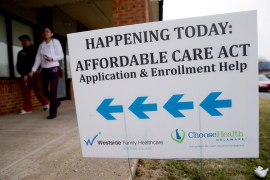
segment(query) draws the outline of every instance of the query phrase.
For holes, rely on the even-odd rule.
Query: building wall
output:
[[[19,79],[17,78],[11,78],[13,79],[7,78],[1,78],[0,81],[0,114],[13,113],[17,112],[21,109],[23,105],[22,94]],[[23,9],[17,6],[13,3],[10,1],[0,1],[0,7],[6,11],[18,17],[24,19],[28,19],[26,20],[33,23],[37,23],[37,17],[35,11],[31,9]],[[32,95],[32,103],[33,107],[35,107],[40,106],[40,105],[37,99],[34,94],[33,92]]]
[[[113,26],[120,26],[133,24],[137,24],[142,23],[149,22],[148,4],[148,0],[112,0],[112,14],[113,20],[112,22]]]
[[[20,82],[18,78],[0,78],[0,114],[15,113],[22,109],[23,105],[22,93],[20,85]],[[76,26],[77,22],[73,20],[58,9],[53,7],[51,10],[53,19],[52,23],[55,30],[57,29],[57,33],[64,36],[68,33],[72,32],[76,32]],[[37,24],[39,19],[36,12],[32,10],[28,12],[22,9],[18,11],[18,6],[7,3],[0,7],[4,9],[10,13],[21,18],[34,23]],[[32,99],[32,103],[33,109],[42,107],[33,91],[31,92]],[[74,95],[68,95],[68,98],[72,98]],[[71,88],[69,91],[73,93]],[[20,13],[19,12],[24,12],[25,14]],[[36,41],[39,42],[39,39]],[[0,1],[0,5],[2,4]],[[36,38],[39,38],[40,34],[39,36]]]
[[[112,22],[112,26],[120,26],[134,24],[149,22],[148,4],[148,0],[112,0],[112,15],[113,19]],[[0,114],[13,113],[19,111],[22,107],[22,96],[19,79],[13,78],[15,79],[8,78],[10,79],[0,79]],[[74,21],[61,12],[54,8],[53,7],[52,12],[54,30],[57,29],[61,35],[65,35],[71,31],[75,32],[75,27],[77,22]],[[24,12],[21,10],[16,12],[16,7],[12,6],[5,5],[7,9],[11,12],[15,14],[15,12],[22,17],[33,22],[39,22],[39,17],[32,11],[25,14],[26,16],[22,14],[18,14],[18,12]],[[41,107],[41,106],[33,92],[32,93],[32,103],[34,108]],[[67,96],[70,98],[74,98],[72,86],[72,80],[69,81],[70,89],[70,95]]]
[[[16,113],[20,110],[22,109],[23,105],[22,93],[19,79],[0,79],[0,115],[6,114],[9,113]],[[34,110],[43,108],[41,104],[38,100],[35,94],[32,89],[31,95],[32,105]],[[68,99],[74,99],[74,95],[72,81],[71,79],[68,79],[69,92],[67,92],[68,94]]]
[[[0,114],[4,114],[13,112],[17,112],[22,108],[23,104],[22,94],[20,84],[19,79],[7,79],[5,80],[1,79],[0,82],[0,92],[1,96],[0,105]],[[41,106],[33,92],[32,91],[32,103],[33,107],[36,107]]]

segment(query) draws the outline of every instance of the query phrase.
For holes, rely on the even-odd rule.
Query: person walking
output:
[[[22,90],[23,100],[23,109],[18,112],[18,114],[25,114],[30,113],[32,112],[31,91],[33,89],[35,94],[37,97],[39,101],[43,106],[43,110],[47,110],[49,107],[49,102],[47,98],[43,95],[41,91],[40,79],[40,75],[41,74],[37,73],[32,77],[29,76],[29,72],[31,72],[31,69],[34,64],[37,51],[37,48],[32,44],[31,39],[28,35],[23,35],[19,37],[19,39],[22,44],[23,49],[22,50],[18,52],[17,59],[16,67],[17,71],[21,76],[20,78],[20,82]]]
[[[58,84],[60,72],[60,66],[59,61],[63,59],[64,58],[63,49],[58,39],[52,38],[53,34],[52,28],[46,27],[43,30],[43,41],[39,46],[34,65],[33,64],[32,70],[29,74],[31,77],[37,71],[39,66],[41,65],[42,71],[42,89],[43,93],[50,101],[49,115],[46,119],[54,119],[57,115],[57,110],[61,103],[60,102],[57,97],[58,88]]]

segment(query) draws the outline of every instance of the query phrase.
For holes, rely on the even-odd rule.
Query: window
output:
[[[20,76],[17,71],[16,69],[17,57],[18,52],[22,49],[22,46],[20,41],[18,37],[24,34],[25,34],[29,35],[32,40],[33,43],[34,41],[34,27],[28,24],[27,22],[23,23],[16,20],[15,19],[16,17],[11,16],[7,14],[2,14],[1,12],[0,17],[0,78],[5,77],[18,77]]]
[[[9,68],[8,55],[7,42],[6,25],[5,19],[4,16],[0,15],[0,53],[0,77],[9,77]]]
[[[32,27],[31,27],[27,25],[14,20],[12,20],[12,43],[13,57],[13,61],[14,67],[15,77],[19,77],[20,75],[18,73],[16,69],[17,57],[18,52],[22,49],[22,46],[20,40],[19,41],[18,37],[24,34],[26,34],[30,36],[32,42],[33,44],[34,40],[33,35],[34,35]]]

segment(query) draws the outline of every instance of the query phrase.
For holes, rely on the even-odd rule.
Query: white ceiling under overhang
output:
[[[13,2],[24,8],[32,8],[32,9],[48,7],[56,7],[58,8],[72,18],[77,21],[84,25],[90,29],[98,29],[110,27],[112,26],[112,0],[13,0]],[[155,21],[159,20],[159,6],[158,1],[149,1],[149,13],[150,21]]]

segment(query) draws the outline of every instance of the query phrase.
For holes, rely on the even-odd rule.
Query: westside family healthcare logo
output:
[[[92,146],[94,142],[99,135],[101,135],[101,132],[99,132],[99,133],[95,135],[92,139],[91,141],[91,139],[85,140],[83,141],[85,142],[88,147],[88,145]]]

